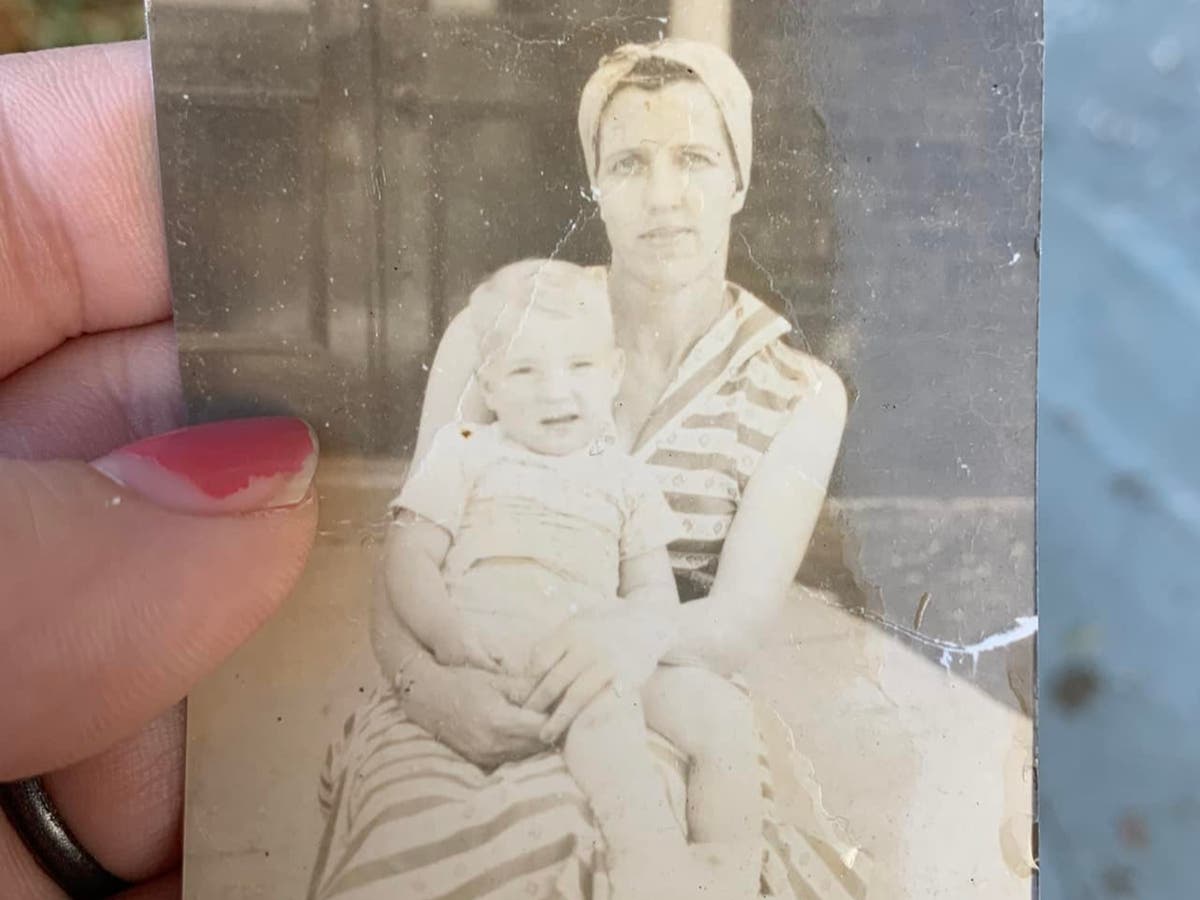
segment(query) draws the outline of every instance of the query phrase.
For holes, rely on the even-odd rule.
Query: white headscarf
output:
[[[710,92],[724,120],[732,146],[735,168],[740,177],[740,189],[748,188],[752,154],[751,89],[734,61],[722,50],[714,45],[680,38],[668,38],[651,44],[626,44],[603,58],[583,89],[578,113],[578,126],[590,180],[594,183],[597,173],[597,138],[602,112],[621,81],[627,77],[639,62],[653,57],[686,66]]]

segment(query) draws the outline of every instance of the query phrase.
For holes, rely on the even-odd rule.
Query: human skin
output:
[[[654,91],[626,87],[614,94],[607,107],[601,130],[594,190],[616,264],[658,293],[692,286],[705,276],[723,279],[732,218],[742,207],[746,194],[739,189],[719,110],[704,86],[697,82],[676,82]]]
[[[586,317],[564,320],[559,316],[534,309],[525,314],[521,328],[508,340],[504,353],[484,367],[479,376],[485,399],[506,437],[535,453],[556,456],[570,455],[587,447],[610,427],[612,407],[621,377],[622,359],[610,336]]]
[[[618,343],[627,368],[617,404],[617,441],[630,446],[688,350],[722,313],[727,293],[725,273],[731,220],[744,202],[715,103],[702,86],[684,82],[657,90],[623,89],[614,96],[601,122],[599,165],[594,187],[613,253],[608,282]],[[740,667],[780,612],[815,527],[845,423],[847,400],[842,380],[826,365],[809,357],[805,365],[811,385],[769,447],[747,485],[725,543],[714,587],[708,597],[690,602],[667,618],[609,617],[573,620],[543,642],[533,659],[541,682],[523,706],[550,716],[540,736],[555,741],[593,697],[614,680],[636,682],[661,660],[728,673]],[[460,316],[447,329],[432,368],[415,455],[421,456],[436,430],[453,419],[487,421],[490,415],[476,377],[479,362],[470,325]],[[458,674],[423,655],[390,610],[376,605],[375,629],[390,638],[375,645],[385,671],[401,658],[422,668],[417,690],[408,697],[406,708],[418,724],[454,700]],[[470,716],[458,717],[463,728]]]
[[[183,415],[162,231],[148,47],[140,42],[0,57],[0,736],[0,781],[47,773],[46,786],[71,830],[104,867],[136,885],[128,897],[178,897],[185,694],[277,608],[303,567],[315,530],[316,506],[305,490],[316,452],[306,428],[292,420],[198,438],[188,431],[164,444],[118,448],[181,425]],[[238,498],[218,487],[219,479],[175,479],[165,460],[186,470],[204,440],[259,466],[258,495]],[[7,898],[62,897],[0,815],[0,883]]]

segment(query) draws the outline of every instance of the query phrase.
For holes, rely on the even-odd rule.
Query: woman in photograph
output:
[[[599,833],[586,801],[552,746],[595,695],[628,672],[652,670],[659,663],[703,667],[726,676],[738,672],[771,628],[788,598],[820,511],[846,418],[846,390],[832,369],[783,342],[789,322],[725,277],[731,218],[741,210],[751,181],[751,90],[732,59],[714,46],[671,38],[654,44],[625,46],[604,59],[583,90],[578,119],[587,172],[612,251],[605,281],[625,370],[615,406],[617,443],[652,472],[680,526],[668,550],[683,602],[659,627],[648,628],[644,614],[573,619],[552,639],[533,699],[515,695],[504,680],[475,668],[441,665],[418,643],[386,602],[376,603],[372,640],[390,687],[356,711],[328,757],[321,790],[327,825],[311,882],[313,898],[451,897],[592,898],[608,892]],[[759,893],[766,897],[862,898],[863,882],[827,842],[779,822],[771,809],[772,773],[763,767],[764,816]],[[448,422],[485,423],[490,417],[475,377],[479,363],[475,333],[461,314],[443,335],[427,390],[415,457],[418,461]],[[680,807],[687,788],[678,755],[662,738],[651,736],[664,779]]]

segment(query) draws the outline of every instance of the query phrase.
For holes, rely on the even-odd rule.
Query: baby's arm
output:
[[[385,579],[388,598],[396,612],[417,638],[445,665],[470,665],[494,670],[495,664],[482,649],[476,636],[472,635],[451,600],[441,570],[451,543],[451,536],[445,529],[416,514],[401,509],[390,530],[386,546]]]
[[[645,608],[669,611],[679,605],[678,593],[666,547],[660,547],[622,560],[620,568],[620,580],[619,593],[622,598]]]

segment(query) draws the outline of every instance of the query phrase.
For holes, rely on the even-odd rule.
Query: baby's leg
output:
[[[688,803],[689,838],[693,842],[745,842],[750,846],[759,841],[765,811],[758,759],[759,745],[749,698],[723,678],[705,669],[660,665],[643,690],[646,724],[669,740],[689,758]]]
[[[619,868],[622,861],[631,858],[661,859],[661,853],[682,852],[686,847],[682,829],[671,810],[663,782],[655,768],[648,746],[641,710],[632,698],[619,697],[607,689],[582,711],[568,730],[563,752],[566,765],[588,799],[613,858],[609,868]],[[659,851],[646,855],[652,843]]]

